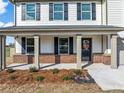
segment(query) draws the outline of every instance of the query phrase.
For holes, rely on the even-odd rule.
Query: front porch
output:
[[[24,62],[34,64],[37,69],[39,69],[41,65],[39,64],[48,63],[53,64],[60,63],[64,64],[65,63],[76,63],[76,68],[81,69],[85,61],[88,64],[101,62],[99,63],[111,64],[112,68],[117,68],[118,64],[117,63],[117,36],[116,36],[118,29],[120,32],[121,28],[107,27],[102,26],[94,27],[90,26],[82,27],[76,26],[74,27],[68,26],[64,28],[62,26],[62,29],[57,26],[57,28],[53,26],[54,27],[45,28],[45,27],[30,29],[32,28],[23,28],[23,31],[22,29],[17,27],[11,29],[13,30],[11,32],[10,29],[5,29],[1,30],[1,41],[2,41],[0,45],[1,53],[0,57],[1,57],[0,63],[1,69],[5,69],[6,67],[5,54],[5,36],[8,35],[14,36],[16,41],[16,53],[14,57],[14,62],[17,63]],[[111,57],[110,55],[108,56],[104,55],[104,53],[107,49],[111,49]],[[27,41],[26,39],[29,37],[34,39],[32,44],[31,39],[28,39],[29,41],[29,45],[26,45]],[[33,52],[33,55],[28,54],[28,52]],[[62,39],[61,44],[59,39]],[[86,52],[85,50],[87,50],[91,52]],[[87,41],[90,40],[92,41]],[[84,52],[83,51],[84,48]]]
[[[102,63],[110,65],[111,63],[111,55],[109,54],[105,54],[105,52],[107,49],[111,49],[111,35],[103,35],[99,34],[89,35],[91,34],[83,35],[65,35],[61,34],[63,35],[47,35],[31,36],[21,36],[15,37],[16,54],[14,56],[14,63],[24,63],[31,64],[35,63],[35,54],[34,56],[35,50],[31,49],[29,50],[28,48],[32,47],[34,48],[38,48],[39,52],[38,57],[38,62],[42,64],[45,63],[50,63],[54,64],[67,63],[88,63],[88,64],[95,63]],[[35,37],[37,37],[39,44],[40,45],[35,46],[33,42],[35,42]],[[31,44],[31,40],[32,41],[32,45],[28,45],[29,40]],[[79,68],[81,68],[81,65],[79,65]]]

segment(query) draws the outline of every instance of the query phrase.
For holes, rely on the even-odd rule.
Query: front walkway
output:
[[[121,66],[117,69],[112,69],[109,65],[99,64],[93,64],[85,68],[89,69],[88,70],[89,74],[93,77],[96,82],[102,89],[103,90],[116,90],[114,89],[120,90],[124,90],[124,66]]]
[[[67,63],[69,64],[65,63],[57,64],[53,64],[51,63],[47,64],[43,63],[45,64],[40,64],[40,68],[43,69],[55,69],[53,68],[62,69],[77,69],[77,64],[75,63]],[[34,64],[29,64],[19,63],[16,63],[12,64],[6,67],[10,67],[17,70],[25,70],[30,69],[28,68],[34,66]],[[83,63],[82,66],[85,66],[86,64],[87,63]]]

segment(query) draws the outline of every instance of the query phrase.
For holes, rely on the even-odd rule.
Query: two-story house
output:
[[[117,32],[124,30],[124,2],[123,0],[10,0],[11,4],[13,2],[15,14],[14,12],[15,22],[14,20],[15,25],[14,27],[4,28],[0,30],[1,34],[1,41],[5,39],[4,35],[10,35],[15,37],[15,43],[16,53],[14,56],[14,62],[20,62],[35,63],[36,67],[39,68],[39,64],[46,63],[68,63],[66,64],[73,63],[77,63],[77,68],[81,68],[81,64],[84,62],[91,63],[100,63],[111,64],[112,68],[117,68],[120,61],[117,60],[124,58],[119,56],[118,56],[120,52],[117,51],[118,43],[118,39]],[[5,43],[1,43],[1,55],[5,54],[4,53],[4,49],[2,49]],[[104,54],[107,49],[112,52],[107,56]],[[1,56],[1,62],[5,61],[4,60],[4,56]],[[124,55],[122,50],[121,55]],[[120,63],[124,64],[124,62]]]

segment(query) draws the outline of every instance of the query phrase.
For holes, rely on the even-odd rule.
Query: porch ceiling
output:
[[[16,26],[12,27],[0,28],[0,35],[41,35],[39,34],[43,35],[47,34],[50,35],[54,34],[53,35],[57,34],[61,35],[60,34],[64,35],[64,34],[68,35],[66,34],[73,34],[75,35],[80,34],[84,34],[82,35],[87,34],[117,34],[118,31],[124,31],[124,27],[107,26],[101,25],[94,25],[96,26],[92,25],[94,26],[89,25],[85,26],[79,25],[64,25],[66,26],[56,25],[51,26],[47,25],[49,26],[33,26],[35,27],[29,26]]]

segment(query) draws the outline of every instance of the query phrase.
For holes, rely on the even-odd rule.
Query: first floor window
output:
[[[60,54],[68,54],[69,50],[68,52],[69,48],[68,50],[69,46],[69,43],[68,38],[59,38],[59,49],[58,49]]]
[[[26,41],[26,48],[27,54],[33,54],[34,52],[34,38],[27,38]]]

